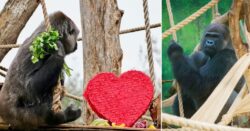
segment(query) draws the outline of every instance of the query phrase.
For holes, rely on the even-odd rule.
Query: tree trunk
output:
[[[0,43],[1,45],[10,44],[15,44],[19,35],[21,31],[24,27],[26,23],[29,19],[37,7],[39,3],[38,4],[37,0],[8,0],[4,8],[0,14]],[[8,52],[11,49],[0,49],[0,62]]]
[[[112,72],[119,76],[121,70],[121,63],[123,54],[120,45],[119,34],[121,18],[123,13],[118,8],[116,0],[80,0],[81,19],[82,25],[83,52],[84,70],[84,89],[90,79],[98,73],[103,72]],[[94,114],[88,114],[86,101],[83,104],[84,108],[83,115],[85,124],[89,124],[92,120]]]
[[[250,14],[249,16],[250,10],[250,1],[248,0],[244,0],[242,7],[243,5],[242,9],[243,7],[243,11],[241,12],[244,12],[244,16],[247,28],[248,32],[250,31]]]
[[[245,21],[247,29],[247,33],[248,32],[250,31],[250,4],[249,0],[234,0],[232,5],[231,10],[229,14],[229,23],[230,31],[233,43],[236,53],[237,57],[240,58],[240,57],[248,52],[248,49],[246,45],[244,45],[241,39],[240,34],[239,20],[242,19]],[[233,118],[232,125],[236,125],[239,127],[249,128],[250,126],[250,122],[249,124],[250,118],[250,114],[248,113],[241,113],[243,114],[239,114]],[[244,76],[249,91],[250,89],[250,70],[249,68],[245,71]],[[244,34],[248,36],[245,37],[249,37],[248,34]],[[248,45],[250,44],[249,42]]]
[[[242,14],[241,10],[242,12],[242,8],[241,8],[244,2],[243,0],[234,0],[230,11],[229,14],[229,24],[230,32],[232,40],[233,45],[237,56],[239,58],[248,52],[247,47],[247,46],[243,44],[242,39],[241,41],[240,30],[239,21],[241,17],[244,18],[249,18],[249,14],[250,12],[244,12],[244,10]],[[250,85],[249,87],[250,81],[250,69],[247,69],[245,73],[244,74],[245,79],[249,89],[250,89]],[[247,21],[247,27],[249,23]],[[246,8],[245,6],[245,10],[247,10]],[[245,0],[246,3],[247,0]],[[240,15],[244,14],[243,15],[243,16]]]

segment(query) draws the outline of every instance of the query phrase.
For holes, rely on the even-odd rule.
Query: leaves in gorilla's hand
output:
[[[49,29],[49,31],[45,32],[43,32],[35,38],[32,44],[29,48],[29,49],[32,54],[31,60],[34,64],[38,62],[39,60],[43,59],[46,55],[51,54],[58,50],[57,41],[59,40],[60,36],[58,31],[53,29]],[[63,68],[65,72],[68,76],[71,76],[71,74],[70,72],[72,69],[68,67],[66,63],[64,63]]]
[[[59,49],[58,48],[57,44],[56,44],[59,39],[60,38],[59,33],[57,30],[49,29],[49,31],[48,32],[44,32],[40,34],[40,35],[36,37],[32,43],[32,44],[29,48],[32,54],[32,55],[31,59],[32,63],[36,63],[40,60],[44,58],[44,56],[52,53]]]

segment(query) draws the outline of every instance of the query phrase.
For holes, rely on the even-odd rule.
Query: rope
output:
[[[0,49],[14,48],[19,48],[21,46],[18,44],[7,44],[5,45],[0,45]]]
[[[124,34],[136,32],[141,31],[146,29],[146,27],[144,26],[140,26],[138,27],[133,28],[122,30],[118,33],[120,34]],[[150,28],[154,28],[161,27],[161,23],[158,23],[150,25]],[[77,41],[82,41],[82,38],[78,38]]]
[[[166,38],[167,37],[171,34],[172,34],[183,27],[191,22],[201,15],[205,12],[210,8],[217,4],[220,1],[218,0],[211,0],[211,1],[200,9],[190,16],[186,18],[186,19],[176,25],[177,26],[172,27],[164,32],[162,35],[162,39]]]
[[[177,95],[178,99],[179,105],[178,104],[179,108],[180,116],[183,117],[184,117],[184,113],[183,102],[182,98],[181,89],[178,83],[176,82]]]
[[[69,93],[65,90],[63,90],[64,96],[81,102],[83,101],[83,98],[78,96],[73,95]]]
[[[136,32],[141,31],[146,29],[146,27],[145,26],[141,26],[139,27],[131,28],[129,29],[121,30],[119,34],[124,34]],[[18,44],[7,44],[5,45],[0,45],[0,49],[13,48],[18,48],[22,45]],[[161,23],[158,23],[150,25],[150,28],[156,28],[161,27]],[[77,41],[82,41],[82,38],[78,38]]]
[[[192,128],[204,131],[249,131],[249,129],[240,128],[225,126],[219,125],[208,123],[196,121],[179,117],[171,115],[164,113],[162,115],[162,119],[164,123],[170,124],[172,125],[179,126],[183,127]]]
[[[155,82],[153,81],[155,81],[154,68],[153,56],[152,51],[152,43],[151,39],[150,24],[149,19],[148,6],[148,2],[147,0],[143,0],[143,5],[144,17],[146,30],[146,34],[147,48],[148,57],[149,67],[150,74],[151,80],[153,84],[153,86],[155,86]]]
[[[51,26],[47,12],[47,10],[46,5],[44,0],[40,0],[40,1],[42,8],[43,13],[45,21],[46,30],[48,31],[49,30]]]
[[[167,8],[170,22],[171,27],[172,27],[176,24],[174,24],[174,20],[171,6],[170,0],[166,0]],[[175,31],[172,35],[173,35],[173,38],[176,42],[177,40],[177,35]]]
[[[146,29],[146,27],[144,26],[140,26],[138,27],[133,28],[122,30],[121,30],[119,34],[124,34],[136,32],[141,31]],[[0,49],[13,48],[18,48],[22,45],[18,44],[7,44],[5,45],[0,45]],[[150,25],[150,28],[156,28],[161,27],[161,23],[158,23]],[[77,41],[82,41],[82,38],[78,38]],[[47,29],[47,26],[46,27]]]
[[[55,112],[59,112],[61,110],[62,106],[61,102],[60,99],[61,101],[61,96],[63,92],[63,89],[61,87],[61,83],[59,78],[58,83],[54,90],[53,95],[53,101],[52,110]]]
[[[218,8],[218,4],[217,4],[213,7],[212,8],[212,13],[213,19],[215,19],[220,16],[220,14]]]
[[[172,80],[162,80],[162,83],[172,83],[174,81]]]
[[[63,92],[61,85],[60,79],[59,78],[58,83],[54,90],[53,95],[53,102],[52,109],[54,112],[58,112],[60,111],[62,106],[61,103],[61,96]],[[43,13],[45,21],[45,22],[46,29],[48,32],[51,27],[50,20],[49,22],[49,17],[47,13],[47,9],[46,7],[45,0],[40,0],[40,1],[42,8]]]
[[[146,28],[146,26],[142,26],[138,27],[129,29],[122,30],[118,33],[120,34],[123,34],[135,32],[145,30]],[[150,28],[156,28],[161,26],[161,23],[158,23],[150,25]]]
[[[184,111],[182,98],[181,89],[178,84],[179,83],[175,82],[177,93],[178,100],[179,104],[179,108],[180,116],[183,117],[184,117]],[[166,0],[167,7],[169,16],[170,23],[171,27],[174,27],[175,23],[174,25],[174,21],[171,5],[170,0]],[[176,42],[177,41],[177,37],[176,32],[173,32],[173,38]]]

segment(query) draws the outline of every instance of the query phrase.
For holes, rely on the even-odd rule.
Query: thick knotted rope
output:
[[[48,31],[51,27],[50,20],[49,22],[49,17],[47,12],[46,3],[45,5],[45,0],[40,0],[40,1],[42,8],[43,13],[45,21],[46,30]]]
[[[52,109],[54,112],[58,112],[60,111],[62,106],[61,103],[61,96],[63,92],[63,88],[62,90],[60,79],[59,78],[58,83],[54,90],[53,95],[53,102]],[[40,0],[40,1],[42,8],[45,21],[46,30],[48,31],[51,27],[50,20],[49,22],[49,17],[47,12],[46,5],[44,0]]]

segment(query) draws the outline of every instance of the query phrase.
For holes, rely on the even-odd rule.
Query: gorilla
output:
[[[3,86],[0,93],[0,115],[4,121],[10,124],[14,128],[26,129],[35,128],[43,124],[54,125],[69,122],[75,120],[81,116],[81,110],[72,105],[68,106],[64,111],[56,112],[52,112],[53,90],[57,84],[58,80],[63,68],[64,60],[65,56],[73,52],[77,49],[77,37],[79,33],[79,30],[71,19],[61,12],[56,12],[49,16],[51,27],[59,31],[60,37],[59,41],[57,42],[58,50],[51,54],[46,55],[43,59],[33,65],[31,58],[32,55],[29,49],[34,39],[41,33],[45,31],[45,24],[43,21],[41,24],[33,33],[30,37],[26,39],[20,48],[9,69]]]
[[[226,74],[235,63],[237,60],[231,41],[229,29],[224,25],[215,23],[208,26],[203,35],[200,45],[200,49],[192,54],[191,56],[186,56],[183,54],[183,50],[181,46],[176,43],[175,41],[171,41],[167,53],[171,63],[174,77],[178,82],[182,92],[182,97],[185,117],[190,118],[199,108],[206,100]],[[173,107],[173,111],[175,115],[179,115],[178,98],[176,97]],[[244,82],[243,77],[238,84],[236,88],[241,87]]]

